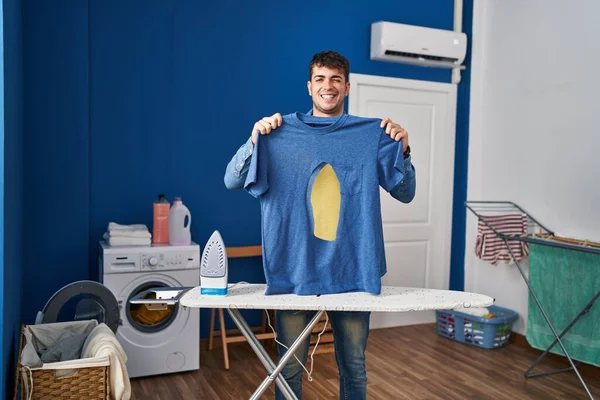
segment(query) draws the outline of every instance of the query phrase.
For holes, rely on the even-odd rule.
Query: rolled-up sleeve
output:
[[[247,138],[249,139],[238,149],[236,153],[227,165],[224,180],[225,186],[229,189],[241,189],[244,185],[249,168],[251,159],[254,149],[251,138]]]

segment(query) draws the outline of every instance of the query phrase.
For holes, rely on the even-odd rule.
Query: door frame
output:
[[[0,349],[0,377],[2,377],[0,384],[0,396],[4,397],[7,392],[6,381],[5,377],[7,372],[5,368],[10,366],[5,365],[5,351],[10,351],[10,347],[5,348],[4,337],[4,333],[5,329],[11,331],[13,330],[18,331],[15,321],[5,321],[4,302],[5,285],[4,280],[5,273],[4,256],[4,187],[5,183],[4,174],[4,151],[5,135],[4,128],[5,126],[4,113],[5,106],[4,101],[4,30],[3,0],[0,0],[0,56],[2,68],[0,72],[0,169],[0,289],[0,339],[2,342]],[[12,337],[12,343],[15,343],[16,338]],[[20,298],[14,301],[20,302]]]
[[[451,248],[453,229],[452,216],[453,212],[454,196],[456,132],[457,104],[457,85],[449,83],[418,80],[381,76],[351,73],[348,80],[351,84],[348,102],[348,113],[354,115],[359,115],[359,93],[361,86],[376,86],[390,88],[398,88],[412,90],[420,92],[432,92],[444,94],[447,101],[447,113],[443,124],[447,142],[452,149],[452,161],[445,170],[450,178],[442,182],[445,186],[442,190],[450,195],[450,199],[444,206],[443,210],[445,223],[450,236],[441,243],[444,260],[448,264],[444,266],[442,279],[444,283],[442,289],[447,289],[450,284],[451,254]],[[432,165],[438,160],[431,160]]]
[[[356,101],[360,85],[387,87],[395,87],[420,91],[440,92],[448,94],[450,100],[447,126],[451,128],[453,143],[456,135],[456,126],[455,126],[457,106],[457,85],[449,83],[427,81],[383,76],[354,73],[349,74],[350,89],[348,101],[348,113],[354,115],[358,115],[358,108],[360,104]]]

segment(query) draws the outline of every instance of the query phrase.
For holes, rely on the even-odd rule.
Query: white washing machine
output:
[[[120,320],[116,335],[128,357],[127,368],[130,377],[138,377],[199,369],[200,318],[198,308],[193,309],[177,305],[169,306],[168,310],[150,310],[143,305],[129,304],[128,300],[140,292],[155,287],[199,287],[200,246],[194,243],[188,246],[155,245],[151,246],[109,246],[105,241],[100,242],[99,261],[101,283],[110,290],[117,300],[120,316]]]

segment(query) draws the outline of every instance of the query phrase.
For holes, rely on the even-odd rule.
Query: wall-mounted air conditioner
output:
[[[436,29],[382,21],[371,24],[371,40],[370,59],[375,60],[413,64],[431,67],[453,68],[461,66],[466,55],[467,45],[467,38],[465,33],[455,31]]]

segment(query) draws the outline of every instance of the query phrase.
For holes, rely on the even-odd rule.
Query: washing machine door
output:
[[[65,286],[58,291],[49,299],[44,308],[38,315],[36,319],[36,323],[48,323],[87,320],[95,319],[100,323],[105,323],[115,334],[120,323],[119,305],[116,298],[108,288],[98,282],[86,280],[71,283]]]
[[[182,297],[190,290],[195,287],[162,287],[154,286],[138,292],[131,297],[128,302],[134,305],[143,305],[150,310],[167,310],[177,305]]]

